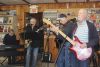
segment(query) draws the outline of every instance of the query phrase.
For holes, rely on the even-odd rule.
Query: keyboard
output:
[[[16,49],[20,47],[19,45],[0,45],[0,50],[7,50],[12,49]]]

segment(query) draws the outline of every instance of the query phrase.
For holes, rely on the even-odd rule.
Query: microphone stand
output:
[[[58,53],[57,57],[55,61],[55,65],[56,65],[57,62],[59,57],[64,45],[66,40],[64,40],[61,45]],[[55,66],[55,67],[56,67],[57,66]]]

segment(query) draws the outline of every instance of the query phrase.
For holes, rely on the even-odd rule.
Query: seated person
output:
[[[6,35],[4,36],[3,43],[6,45],[17,45],[16,35],[15,34],[13,29],[10,29]],[[8,64],[15,63],[15,56],[9,56],[8,59]]]

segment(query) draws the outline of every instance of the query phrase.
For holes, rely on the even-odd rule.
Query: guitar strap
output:
[[[72,27],[73,31],[72,29],[72,36],[70,37],[72,40],[77,29],[77,26],[75,22]],[[70,42],[68,46],[67,43],[65,44],[68,48],[70,46]]]
[[[75,33],[77,29],[77,25],[74,24],[73,27],[74,25],[72,33],[72,40],[74,37]]]

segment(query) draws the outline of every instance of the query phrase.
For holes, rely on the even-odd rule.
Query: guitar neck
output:
[[[73,45],[75,45],[75,42],[70,38],[66,35],[60,30],[57,31],[68,41]]]
[[[57,29],[58,33],[59,33],[67,40],[73,45],[75,45],[75,42],[65,34],[61,31],[62,30]],[[52,25],[51,23],[50,25],[54,27],[53,23]]]
[[[58,33],[59,33],[67,40],[73,45],[75,45],[75,42],[65,34],[61,31],[62,30],[57,29]],[[45,23],[53,27],[54,27],[56,26],[52,24],[51,21],[47,20],[48,19],[43,18],[44,23]]]

